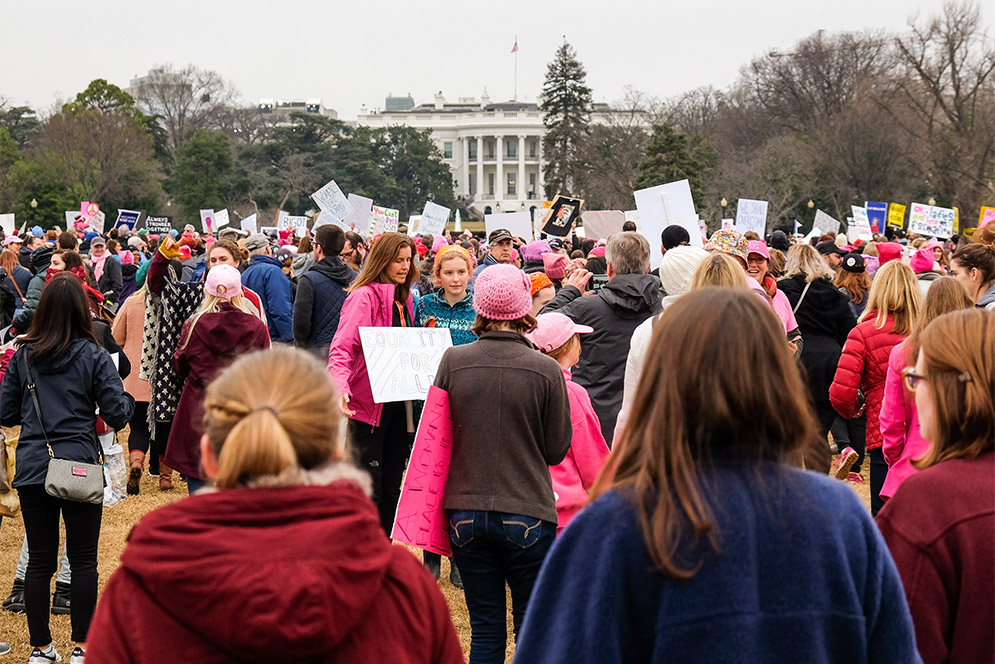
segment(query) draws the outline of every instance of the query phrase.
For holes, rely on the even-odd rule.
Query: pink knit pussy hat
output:
[[[493,320],[515,320],[521,318],[530,312],[532,306],[531,283],[526,274],[514,266],[506,264],[496,264],[487,268],[475,279],[474,292],[474,308],[480,316]]]

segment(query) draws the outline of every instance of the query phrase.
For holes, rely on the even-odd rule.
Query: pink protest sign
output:
[[[983,228],[989,223],[995,220],[995,208],[986,206],[981,208],[981,212],[978,229]]]
[[[391,535],[391,539],[432,552],[451,557],[448,529],[448,521],[443,506],[444,491],[450,463],[453,443],[453,431],[448,392],[432,385],[428,392],[400,496]]]

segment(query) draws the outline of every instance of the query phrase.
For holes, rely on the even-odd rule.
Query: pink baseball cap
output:
[[[586,334],[594,331],[592,327],[577,324],[564,314],[558,313],[541,314],[537,318],[537,326],[535,330],[525,335],[539,350],[549,352],[563,345],[576,334]]]
[[[748,254],[759,254],[769,261],[770,257],[769,251],[766,243],[762,240],[750,240],[748,243]]]
[[[209,294],[226,300],[230,300],[236,296],[242,295],[241,274],[235,267],[225,264],[218,264],[208,270],[205,282],[205,291]]]

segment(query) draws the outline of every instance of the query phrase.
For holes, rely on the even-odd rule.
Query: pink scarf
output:
[[[95,279],[99,280],[101,277],[103,272],[104,264],[110,253],[106,249],[100,258],[96,258],[91,255],[91,262],[93,269]]]

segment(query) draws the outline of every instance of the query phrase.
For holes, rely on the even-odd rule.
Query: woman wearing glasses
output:
[[[995,593],[995,419],[995,313],[975,308],[945,314],[931,323],[921,335],[921,346],[914,365],[904,371],[905,382],[914,395],[922,436],[932,443],[923,457],[911,463],[921,471],[907,478],[878,515],[877,522],[901,575],[915,627],[917,645],[924,662],[995,662],[995,604],[991,601]]]

